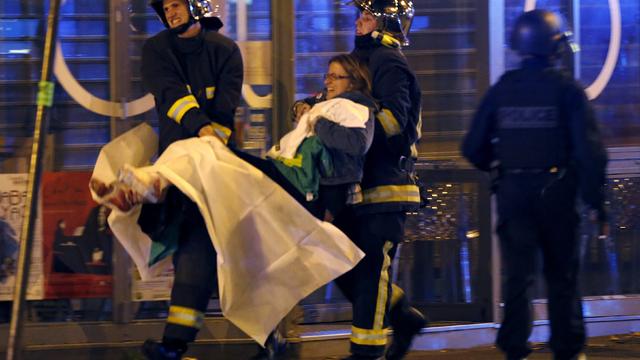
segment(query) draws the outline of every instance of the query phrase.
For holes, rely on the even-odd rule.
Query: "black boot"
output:
[[[269,336],[266,341],[264,348],[260,347],[257,354],[251,357],[250,360],[273,360],[284,354],[286,351],[288,343],[280,331],[274,330]]]
[[[360,355],[353,354],[345,358],[340,359],[342,360],[383,360],[383,358],[381,357],[372,357]]]
[[[142,352],[147,360],[162,360],[181,359],[183,354],[186,352],[186,346],[182,346],[175,348],[171,348],[167,346],[162,343],[149,339],[147,339],[142,346]]]
[[[390,320],[393,330],[393,338],[385,356],[386,360],[398,360],[403,359],[410,349],[413,338],[427,325],[427,321],[420,311],[412,307],[407,306],[402,308],[392,310],[390,314]]]

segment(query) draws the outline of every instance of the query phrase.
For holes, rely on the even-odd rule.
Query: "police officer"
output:
[[[167,28],[145,42],[142,57],[142,76],[144,87],[153,94],[159,118],[160,152],[176,141],[197,136],[216,136],[225,143],[233,143],[231,136],[234,120],[234,112],[239,103],[243,74],[242,58],[238,47],[233,41],[217,32],[223,24],[217,16],[219,8],[210,0],[151,0],[150,4]],[[178,248],[173,256],[175,275],[171,296],[171,303],[162,342],[146,341],[143,346],[143,353],[149,359],[179,359],[193,340],[202,324],[208,302],[216,285],[216,254],[197,206],[180,192],[171,187],[165,198],[162,227],[175,227],[179,232]]]
[[[413,164],[417,154],[415,146],[420,134],[421,93],[415,76],[400,49],[403,44],[408,44],[408,35],[414,11],[411,1],[397,0],[358,0],[353,2],[361,13],[356,22],[355,48],[352,53],[369,67],[372,80],[372,94],[382,107],[377,116],[373,142],[366,157],[362,182],[363,201],[337,217],[334,223],[346,233],[367,255],[352,271],[337,279],[337,284],[352,304],[353,312],[352,334],[350,340],[351,359],[377,359],[384,355],[389,324],[394,328],[393,341],[386,354],[386,359],[401,359],[408,351],[413,337],[427,324],[421,313],[408,305],[408,301],[400,288],[391,284],[391,272],[390,265],[398,245],[403,237],[406,212],[418,209],[420,202],[419,189],[415,181]]]
[[[537,251],[541,251],[544,264],[543,271],[548,291],[548,309],[551,330],[550,345],[556,359],[582,359],[585,336],[581,303],[577,290],[579,255],[577,230],[579,218],[575,210],[578,191],[597,215],[602,236],[608,233],[604,204],[604,184],[607,159],[593,111],[581,86],[570,77],[555,69],[554,64],[571,45],[559,14],[544,10],[534,10],[522,14],[516,21],[509,44],[523,59],[520,69],[507,72],[487,93],[476,113],[462,148],[464,156],[480,170],[494,172],[498,175],[493,187],[497,197],[499,222],[497,227],[506,273],[504,318],[495,343],[510,359],[523,359],[532,351],[527,342],[531,332],[532,318],[528,291],[534,279]]]

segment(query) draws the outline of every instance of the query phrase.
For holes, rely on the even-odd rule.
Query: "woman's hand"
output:
[[[303,114],[307,113],[311,108],[312,107],[308,104],[302,101],[300,101],[294,105],[295,121],[298,122]]]

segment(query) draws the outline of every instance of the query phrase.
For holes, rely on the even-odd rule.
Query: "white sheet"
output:
[[[186,139],[172,144],[153,166],[145,167],[143,171],[158,172],[176,186],[197,204],[206,222],[208,231],[217,253],[220,303],[224,316],[262,345],[269,334],[292,307],[312,292],[354,267],[364,255],[344,234],[330,223],[320,221],[309,213],[287,193],[264,174],[236,156],[215,137]],[[169,258],[149,269],[148,264],[151,242],[137,224],[141,206],[137,206],[127,214],[115,209],[109,217],[111,229],[136,263],[143,279],[152,277],[168,265]],[[120,153],[113,149],[124,144],[153,141],[146,130],[136,128],[108,144],[109,153],[99,157],[94,174],[104,174],[114,170],[111,165],[123,163],[110,158]],[[140,162],[137,152],[134,157],[138,163],[131,165],[140,166]]]
[[[347,99],[341,98],[335,98],[333,99],[324,101],[315,105],[306,113],[302,115],[295,128],[281,138],[277,147],[273,146],[269,151],[267,155],[273,158],[280,158],[294,159],[298,148],[304,139],[313,135],[316,121],[321,117],[345,127],[356,128],[365,128],[370,115],[368,107]]]

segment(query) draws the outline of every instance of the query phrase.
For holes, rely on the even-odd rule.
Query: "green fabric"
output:
[[[296,156],[292,159],[279,158],[271,159],[279,170],[302,194],[306,195],[311,194],[313,199],[317,198],[321,177],[331,175],[333,171],[333,162],[330,154],[317,136],[312,136],[303,141],[297,150]]]
[[[172,255],[178,248],[180,228],[183,221],[183,214],[180,212],[174,217],[156,233],[151,236],[152,242],[148,264],[150,267],[167,257]]]

